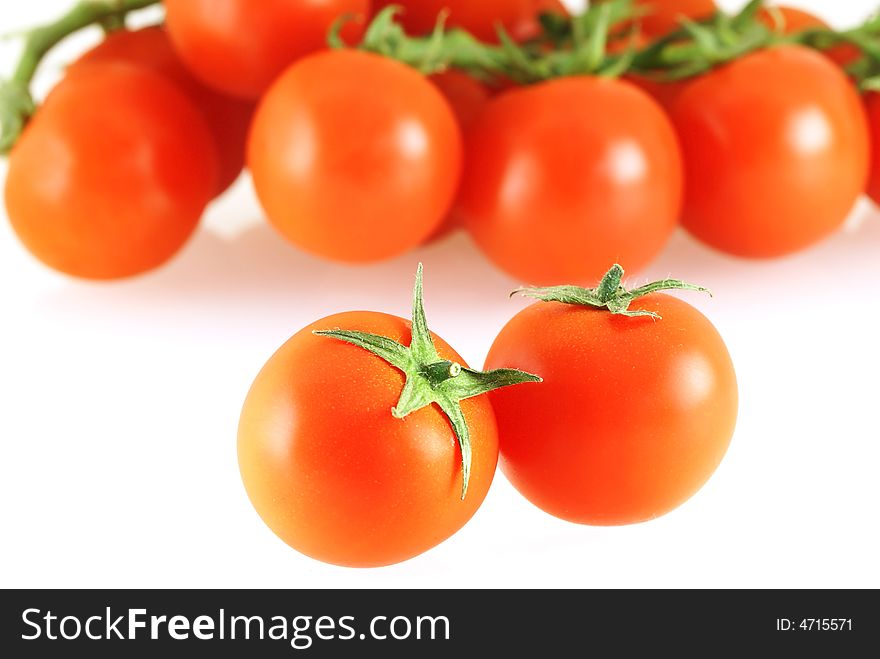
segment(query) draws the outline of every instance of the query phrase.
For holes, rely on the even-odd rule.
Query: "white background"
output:
[[[475,365],[480,365],[494,336],[524,303],[506,299],[516,283],[489,267],[464,235],[376,267],[350,268],[319,262],[296,251],[266,228],[246,180],[211,208],[203,229],[173,265],[137,281],[107,285],[84,284],[53,274],[27,255],[0,217],[0,587],[880,587],[880,468],[880,386],[880,213],[864,202],[846,231],[819,247],[791,259],[761,263],[728,259],[699,246],[682,233],[638,280],[671,275],[711,286],[716,298],[687,297],[716,323],[735,358],[741,387],[741,420],[728,457],[707,487],[678,511],[649,524],[615,529],[580,527],[548,517],[518,495],[500,473],[483,508],[469,525],[442,546],[404,565],[362,572],[330,567],[301,556],[277,539],[252,510],[238,477],[235,434],[240,406],[254,376],[278,346],[307,323],[343,309],[371,309],[407,316],[412,277],[418,260],[426,262],[427,312],[433,328]],[[0,4],[0,33],[54,17],[70,0]],[[875,7],[872,1],[800,2],[839,25],[855,24]],[[73,55],[97,37],[95,33],[66,45],[46,65],[39,87],[44,90]],[[17,51],[14,42],[0,46],[0,72],[8,74]]]

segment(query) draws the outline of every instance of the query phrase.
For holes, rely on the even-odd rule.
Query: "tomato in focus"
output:
[[[370,6],[369,0],[261,0],[257,2],[246,0],[164,0],[167,28],[180,57],[193,73],[206,84],[225,93],[256,100],[290,64],[307,55],[327,47],[327,38],[331,28],[339,18],[348,15],[361,19],[347,22],[341,34],[347,43],[356,43],[362,34]]]
[[[651,520],[676,508],[698,491],[715,471],[726,452],[735,427],[738,405],[736,375],[725,344],[711,323],[691,305],[662,293],[635,300],[633,307],[659,313],[663,319],[623,317],[599,310],[542,301],[523,310],[503,329],[489,352],[487,368],[514,367],[540,373],[545,381],[539,386],[494,391],[490,395],[498,424],[502,471],[519,492],[541,509],[566,521],[594,525],[624,525]]]
[[[602,276],[610,262],[628,262],[633,270],[644,266],[663,248],[678,222],[682,192],[682,167],[675,133],[663,110],[651,99],[628,82],[587,77],[561,79],[507,92],[493,99],[467,134],[465,171],[458,202],[459,211],[479,246],[497,265],[524,283],[545,285],[591,281]]]
[[[425,552],[455,533],[471,518],[484,499],[493,480],[498,454],[498,438],[492,407],[485,396],[461,402],[470,429],[473,460],[467,496],[462,500],[461,452],[450,423],[435,404],[400,420],[391,416],[404,384],[403,373],[359,347],[313,335],[312,330],[343,328],[383,335],[407,345],[410,341],[410,323],[386,314],[358,312],[332,316],[300,331],[274,355],[257,378],[246,401],[239,430],[238,449],[241,474],[250,499],[263,520],[285,542],[302,553],[325,562],[352,567],[375,567],[398,563]],[[435,345],[443,358],[465,364],[445,342],[434,335]]]
[[[363,263],[395,257],[419,245],[437,229],[449,211],[458,186],[462,161],[460,129],[449,105],[434,85],[412,68],[381,56],[357,51],[328,51],[303,60],[289,69],[270,90],[259,107],[251,133],[248,159],[257,193],[272,224],[293,243],[314,254],[337,261]]]
[[[686,190],[683,223],[694,236],[719,250],[737,256],[762,258],[784,256],[811,246],[839,229],[864,189],[868,173],[869,153],[865,114],[857,91],[839,68],[822,55],[798,46],[780,46],[748,55],[699,78],[686,87],[674,106],[673,119],[681,139],[686,169]]]
[[[39,109],[10,155],[5,194],[8,214],[14,230],[31,253],[52,268],[76,277],[101,280],[128,277],[159,267],[177,253],[195,229],[206,206],[216,193],[219,167],[216,144],[201,113],[173,83],[157,73],[127,64],[114,62],[91,64],[59,83]]]
[[[159,27],[149,27],[135,31],[121,30],[110,33],[102,43],[82,56],[68,68],[68,75],[73,74],[82,67],[95,62],[122,61],[145,67],[166,77],[179,86],[201,111],[216,141],[220,158],[220,180],[218,194],[226,190],[239,176],[244,166],[247,135],[254,109],[253,103],[219,93],[197,81],[182,64],[173,49],[165,30]]]

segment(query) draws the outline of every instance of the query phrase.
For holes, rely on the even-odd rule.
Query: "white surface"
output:
[[[442,546],[404,565],[373,571],[342,570],[307,559],[278,541],[252,510],[238,477],[234,439],[240,406],[253,377],[276,348],[303,325],[334,312],[362,307],[407,316],[411,282],[417,260],[426,262],[427,312],[433,328],[478,366],[497,332],[523,304],[505,296],[515,284],[487,265],[464,236],[380,266],[357,270],[318,262],[290,248],[265,227],[245,180],[234,193],[212,207],[205,227],[172,266],[135,282],[100,286],[77,283],[49,272],[29,258],[0,219],[0,587],[880,587],[878,377],[880,370],[880,213],[866,204],[848,231],[818,248],[788,260],[757,264],[724,258],[701,247],[682,234],[639,280],[671,274],[713,287],[716,298],[687,297],[716,323],[732,351],[741,384],[741,420],[727,460],[706,488],[682,508],[654,523],[618,529],[578,527],[547,516],[518,495],[500,474],[483,508],[466,528]],[[67,1],[0,4],[0,33],[53,16]],[[867,14],[873,2],[802,2],[845,24]],[[0,49],[2,72],[8,72],[15,48]]]

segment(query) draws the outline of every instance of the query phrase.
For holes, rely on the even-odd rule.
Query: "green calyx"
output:
[[[30,85],[39,66],[46,54],[60,42],[72,34],[93,25],[100,25],[106,29],[123,26],[126,15],[130,12],[158,4],[159,0],[79,0],[67,13],[55,21],[29,30],[23,34],[24,44],[22,54],[10,80],[0,80],[0,155],[8,154],[21,135],[28,121],[36,111],[37,107],[30,92]]]
[[[449,420],[461,450],[463,482],[461,499],[466,497],[470,478],[472,459],[470,431],[460,404],[462,400],[479,396],[500,388],[525,383],[537,383],[542,381],[540,377],[512,369],[503,369],[487,372],[471,370],[441,357],[437,351],[427,324],[423,302],[423,267],[419,264],[413,297],[412,338],[409,347],[387,337],[342,329],[315,331],[316,335],[346,342],[359,347],[381,358],[404,373],[406,380],[398,402],[390,413],[400,420],[435,403]]]
[[[709,289],[673,279],[667,279],[647,284],[628,291],[622,284],[624,269],[616,263],[603,278],[597,288],[591,289],[573,286],[564,286],[545,288],[527,288],[516,291],[511,295],[521,295],[546,302],[555,302],[606,310],[612,314],[630,317],[649,317],[655,320],[661,320],[661,316],[657,313],[645,310],[630,310],[632,303],[640,298],[656,292],[667,290],[687,290],[711,294]]]

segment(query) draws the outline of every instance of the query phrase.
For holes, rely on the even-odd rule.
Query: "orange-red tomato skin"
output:
[[[125,63],[97,63],[62,81],[45,100],[11,154],[5,192],[8,215],[15,231],[32,254],[57,271],[85,279],[117,279],[138,275],[162,265],[179,251],[196,227],[206,205],[216,192],[219,166],[216,146],[204,119],[187,97],[172,83],[156,73]]]
[[[353,51],[333,51],[312,56],[294,65],[277,81],[259,106],[250,135],[248,161],[258,196],[274,228],[296,245],[323,258],[350,263],[368,263],[395,257],[421,244],[439,227],[452,205],[461,174],[462,148],[460,130],[448,103],[434,85],[410,67],[377,55]]]
[[[502,470],[514,486],[530,501],[547,512],[564,520],[591,525],[621,525],[648,521],[675,509],[701,488],[720,464],[734,432],[738,406],[736,377],[728,351],[713,325],[689,304],[671,296],[656,294],[635,301],[632,307],[661,313],[662,319],[616,317],[607,312],[553,303],[535,303],[516,316],[502,331],[489,352],[487,368],[514,367],[541,374],[545,381],[539,386],[499,390],[490,394],[498,422]]]
[[[627,82],[575,76],[504,93],[492,100],[466,136],[466,165],[457,205],[467,227],[485,253],[500,267],[524,283],[546,285],[589,282],[600,278],[612,262],[627,263],[632,272],[644,266],[662,249],[678,222],[682,190],[682,168],[676,135],[665,113],[651,98]]]
[[[726,253],[743,257],[764,258],[785,256],[811,246],[840,229],[865,187],[869,163],[868,136],[864,109],[855,88],[839,68],[820,54],[798,46],[781,46],[752,54],[693,81],[682,91],[674,105],[673,118],[681,140],[686,168],[686,188],[683,224],[698,239]]]
[[[450,424],[436,406],[427,407],[402,420],[392,418],[391,409],[397,402],[404,384],[404,374],[377,357],[356,346],[312,334],[312,330],[344,328],[383,335],[409,345],[411,324],[399,318],[377,313],[354,312],[332,316],[307,327],[287,342],[270,360],[255,381],[244,407],[239,430],[238,451],[241,473],[249,496],[260,516],[279,537],[298,551],[324,562],[351,567],[376,567],[402,562],[432,548],[460,529],[478,509],[490,487],[497,463],[498,443],[494,414],[486,396],[461,402],[470,428],[474,458],[467,496],[462,500],[461,454]],[[434,341],[441,356],[464,365],[463,360],[436,335]]]

